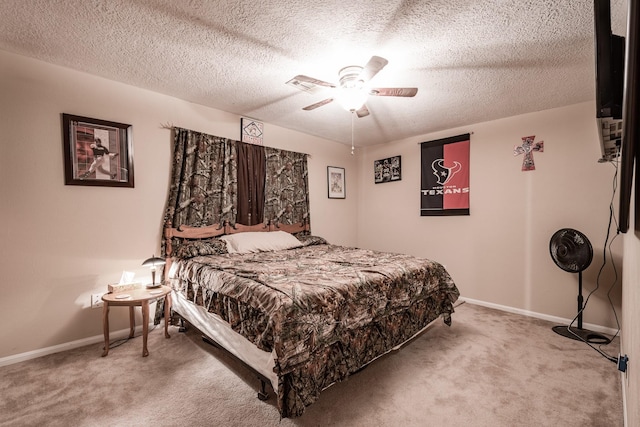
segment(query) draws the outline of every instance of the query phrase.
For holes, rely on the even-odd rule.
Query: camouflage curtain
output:
[[[238,207],[238,155],[254,156],[252,160],[241,162],[248,168],[252,168],[247,172],[264,174],[264,194],[263,221],[269,221],[288,224],[309,221],[309,211],[307,155],[299,153],[265,147],[264,152],[266,158],[265,171],[250,167],[255,164],[256,148],[245,149],[247,144],[241,142],[180,128],[174,128],[174,140],[172,174],[165,216],[165,225],[169,220],[174,227],[181,225],[204,226],[227,221],[232,224],[237,221]],[[164,300],[158,302],[153,324],[159,324],[164,312]],[[166,255],[164,232],[162,238],[162,256]],[[249,194],[250,189],[243,189],[242,194]],[[256,219],[253,223],[261,222]]]
[[[165,222],[170,221],[174,225],[204,226],[222,222],[226,220],[234,221],[237,209],[237,182],[236,141],[209,135],[181,128],[174,128],[174,139],[172,175],[165,215]]]
[[[307,158],[306,154],[265,147],[266,163],[265,196],[265,206],[264,213],[265,219],[274,222],[288,224],[309,221],[309,198]]]
[[[256,223],[269,221],[288,224],[309,221],[309,200],[307,158],[306,154],[266,147],[259,147],[228,139],[180,128],[174,128],[174,141],[172,174],[165,216],[165,223],[170,220],[173,225],[205,226],[226,221],[230,223],[241,222],[238,218],[238,194],[250,194],[250,189],[238,189],[238,175],[239,163],[244,164],[250,174],[260,174],[260,180],[264,179],[264,197],[251,196],[254,202],[258,200],[262,203],[263,218],[254,218],[251,222]],[[265,166],[257,168],[257,159],[260,150],[264,150]],[[237,156],[254,157],[249,162]]]

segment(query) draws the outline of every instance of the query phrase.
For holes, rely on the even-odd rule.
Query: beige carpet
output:
[[[368,426],[623,426],[620,378],[615,365],[584,344],[554,334],[548,322],[468,304],[457,307],[450,329],[439,320],[430,329],[399,351],[388,354],[346,381],[329,387],[301,418],[280,420],[273,396],[265,403],[256,398],[258,383],[247,371],[206,344],[195,333],[181,334],[171,328],[172,338],[166,341],[161,327],[151,331],[149,338],[149,357],[141,358],[141,337],[135,338],[112,350],[106,358],[100,357],[102,345],[98,344],[0,368],[0,426]],[[617,357],[617,342],[602,349]]]

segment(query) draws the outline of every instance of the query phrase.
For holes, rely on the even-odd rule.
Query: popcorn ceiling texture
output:
[[[355,146],[377,144],[456,127],[595,99],[594,77],[593,4],[592,0],[431,0],[373,0],[362,2],[289,0],[285,1],[223,0],[206,2],[162,0],[1,0],[0,5],[0,49],[86,72],[240,115],[347,144],[351,144],[351,116],[335,102],[309,112],[301,108],[331,96],[331,90],[311,95],[284,84],[298,73],[337,83],[339,70],[346,65],[364,65],[373,54],[389,59],[389,63],[372,81],[373,86],[386,87],[416,86],[420,90],[415,98],[370,97],[366,103],[372,115],[355,121]],[[624,35],[626,31],[626,1],[612,0],[614,33]]]

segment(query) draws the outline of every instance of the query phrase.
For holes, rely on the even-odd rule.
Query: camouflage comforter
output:
[[[315,401],[322,389],[356,371],[375,358],[407,340],[440,315],[450,325],[453,304],[460,294],[444,267],[436,262],[407,255],[321,244],[282,251],[235,255],[201,256],[177,261],[170,279],[174,289],[190,300],[221,316],[237,331],[261,349],[276,354],[275,371],[278,376],[278,404],[283,418],[302,415],[305,407]]]

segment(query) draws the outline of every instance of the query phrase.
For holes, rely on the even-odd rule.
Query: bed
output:
[[[278,224],[240,225],[216,224],[205,227],[165,226],[165,282],[173,288],[173,311],[254,372],[262,382],[261,397],[265,397],[265,382],[270,384],[277,397],[277,405],[282,417],[301,416],[306,406],[317,400],[322,390],[356,372],[377,358],[400,346],[418,334],[439,317],[448,325],[459,292],[447,271],[437,262],[408,255],[345,247],[328,243],[321,237],[309,235],[309,224],[300,223],[290,225]]]

